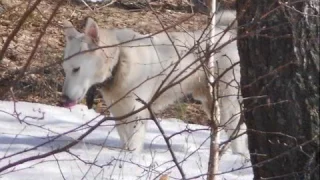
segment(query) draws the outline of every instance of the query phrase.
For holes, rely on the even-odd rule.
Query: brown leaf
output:
[[[162,175],[159,180],[169,180],[169,176],[166,174],[167,175]]]

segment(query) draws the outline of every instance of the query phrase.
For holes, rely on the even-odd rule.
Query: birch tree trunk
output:
[[[212,54],[207,53],[208,64],[208,68],[211,73],[208,73],[209,77],[208,77],[210,82],[208,84],[211,94],[211,96],[213,100],[212,105],[213,109],[210,110],[211,117],[210,118],[210,126],[211,130],[210,135],[210,153],[208,165],[208,174],[207,179],[210,180],[215,180],[219,169],[219,156],[220,132],[219,128],[220,118],[220,110],[217,98],[217,92],[216,88],[211,85],[214,81],[215,80],[213,76],[214,72],[213,73],[214,65],[214,55]],[[210,10],[208,16],[208,25],[210,29],[210,38],[207,43],[207,50],[210,50],[214,45],[215,39],[214,41],[215,33],[215,24],[216,0],[207,0],[207,2],[206,3]]]

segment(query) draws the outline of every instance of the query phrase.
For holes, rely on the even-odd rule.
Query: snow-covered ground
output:
[[[98,179],[130,180],[133,179],[159,179],[160,174],[167,174],[172,179],[181,179],[180,173],[172,161],[172,157],[160,132],[152,120],[149,122],[147,136],[145,142],[145,149],[140,155],[134,155],[118,148],[120,144],[119,136],[113,126],[114,121],[107,121],[100,126],[81,142],[75,146],[69,149],[69,152],[63,152],[42,159],[30,161],[7,170],[0,172],[0,179],[17,180],[32,180],[85,179],[89,180]],[[57,107],[40,104],[21,102],[16,103],[0,101],[0,169],[7,165],[28,157],[42,154],[65,145],[85,132],[93,125],[103,118],[92,110],[88,110],[86,106],[82,105],[78,105],[71,109]],[[165,120],[159,120],[167,136],[188,129],[194,131],[179,133],[171,138],[172,148],[177,159],[181,164],[183,170],[187,178],[198,179],[205,179],[209,154],[209,132],[207,127],[203,126],[186,124],[179,120],[173,119],[167,119]],[[222,157],[220,161],[220,179],[249,180],[253,177],[249,162],[245,162],[244,158],[228,151]],[[44,143],[62,133],[67,133],[50,143]],[[78,127],[94,118],[97,118],[86,126]],[[232,170],[243,167],[250,167],[237,171]],[[223,132],[221,139],[225,141],[226,137]],[[33,148],[42,143],[46,144],[37,148]],[[25,120],[21,122],[16,117],[18,113],[19,118]]]

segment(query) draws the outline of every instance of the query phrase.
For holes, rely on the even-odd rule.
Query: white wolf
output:
[[[196,50],[188,54],[188,50],[195,45],[196,40],[201,36],[202,31],[185,33],[179,32],[171,32],[169,38],[165,32],[150,37],[140,34],[129,29],[101,29],[93,19],[88,18],[85,28],[84,33],[78,32],[69,21],[64,21],[66,44],[64,55],[63,69],[66,75],[63,88],[64,106],[71,106],[83,99],[89,88],[94,85],[100,84],[100,91],[107,106],[121,99],[109,109],[113,116],[121,116],[143,107],[142,103],[137,101],[137,97],[146,102],[150,101],[163,81],[165,86],[172,84],[199,67],[197,71],[181,82],[166,91],[152,103],[153,112],[159,112],[175,101],[187,94],[192,94],[194,98],[201,101],[204,109],[209,116],[212,102],[209,90],[206,72],[201,65],[201,61],[197,60],[203,54]],[[237,127],[240,117],[240,107],[238,101],[238,83],[240,79],[239,65],[237,65],[220,79],[220,89],[219,94],[222,98],[218,101],[221,111],[221,126],[225,126],[227,134],[231,135]],[[121,121],[115,123],[121,140],[124,144],[124,148],[137,152],[141,152],[146,131],[146,121],[140,120],[150,118],[149,110],[145,109]],[[219,68],[215,67],[215,73],[219,70],[220,74],[226,69],[239,60],[236,42],[232,42],[223,48],[215,55],[215,59],[218,63]],[[232,141],[231,146],[234,153],[247,154],[246,135]],[[219,23],[216,27],[216,32],[221,34],[230,20],[233,13],[228,11],[224,11]],[[228,32],[222,37],[221,44],[228,42],[233,32]],[[246,128],[244,123],[240,127],[240,133],[245,132]],[[117,44],[138,38],[138,40],[119,45]],[[112,47],[96,49],[100,46],[110,46],[117,45]],[[205,42],[200,45],[205,50]],[[173,72],[171,69],[178,63]],[[173,73],[166,79],[171,71]],[[220,35],[214,39],[220,39]],[[92,49],[97,50],[87,52]],[[173,41],[176,48],[172,45]]]

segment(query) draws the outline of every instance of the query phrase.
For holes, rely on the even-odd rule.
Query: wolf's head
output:
[[[84,33],[78,32],[69,21],[63,21],[66,43],[64,51],[64,57],[63,68],[66,76],[63,87],[63,106],[69,107],[74,105],[84,98],[89,88],[95,84],[102,83],[112,75],[111,73],[113,68],[117,62],[119,54],[119,50],[118,47],[114,47],[102,49],[98,47],[118,44],[114,37],[105,37],[108,35],[100,33],[97,23],[92,19],[88,17],[84,32]]]

